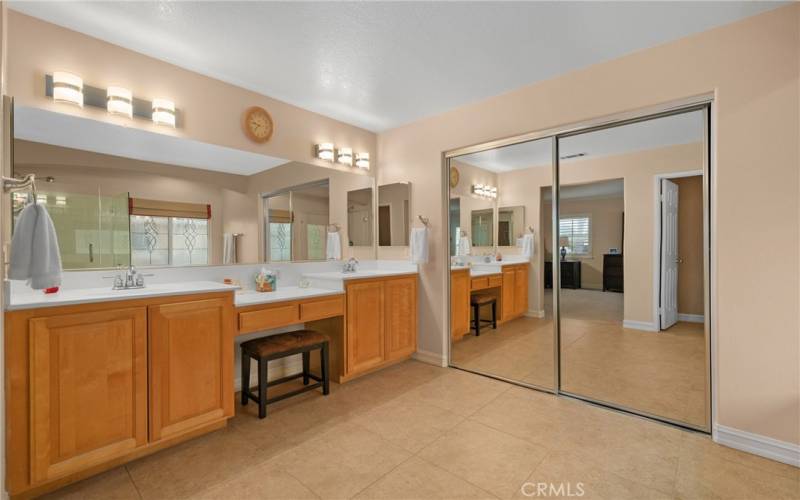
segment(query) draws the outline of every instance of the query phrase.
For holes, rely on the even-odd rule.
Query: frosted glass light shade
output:
[[[69,103],[83,107],[84,102],[83,93],[83,80],[78,76],[67,72],[55,71],[53,74],[53,98],[55,102]]]
[[[107,88],[107,108],[108,112],[125,116],[132,119],[133,111],[132,92],[128,89],[120,87],[112,87]]]
[[[175,106],[174,102],[166,99],[157,98],[152,101],[152,119],[155,124],[170,126],[174,128],[176,126],[175,111]]]

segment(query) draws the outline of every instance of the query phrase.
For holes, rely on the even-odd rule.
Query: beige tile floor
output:
[[[702,324],[680,323],[665,331],[656,333],[622,328],[623,294],[586,290],[562,290],[562,390],[702,427],[706,420],[706,352]],[[456,366],[548,388],[554,385],[553,322],[549,315],[542,319],[522,317],[502,325],[496,330],[485,329],[479,338],[470,334],[453,346],[452,361]]]
[[[800,498],[800,470],[714,444],[708,437],[571,400],[514,386],[454,369],[441,368],[410,361],[332,389],[328,398],[313,392],[272,405],[267,420],[256,419],[254,404],[240,408],[228,427],[58,491],[51,498],[100,499],[262,499],[349,498],[380,499],[525,498],[520,489],[527,483],[582,488],[585,498],[627,499],[686,498],[776,499]]]

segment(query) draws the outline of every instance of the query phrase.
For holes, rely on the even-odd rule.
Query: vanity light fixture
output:
[[[477,196],[485,198],[496,199],[498,195],[498,191],[496,187],[480,184],[473,184],[472,187],[472,193]]]
[[[52,94],[54,102],[59,102],[73,104],[83,107],[84,102],[83,87],[83,80],[78,76],[67,72],[55,71],[52,78]]]
[[[353,153],[351,148],[343,148],[337,149],[336,162],[346,165],[351,166],[353,165]]]
[[[362,169],[369,170],[369,153],[363,152],[359,153],[356,153],[355,158],[355,164],[358,168]]]
[[[112,86],[107,88],[107,109],[109,113],[122,115],[132,119],[133,113],[133,99],[132,92],[128,89],[121,87]]]
[[[333,162],[334,158],[334,145],[331,143],[320,143],[315,146],[315,151],[316,157],[322,160],[327,161]]]
[[[152,100],[152,121],[158,125],[166,125],[175,128],[176,124],[175,105],[173,101],[161,98],[157,98]]]

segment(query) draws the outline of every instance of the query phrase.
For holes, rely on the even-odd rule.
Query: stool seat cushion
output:
[[[246,352],[257,357],[266,357],[285,352],[291,351],[305,347],[320,344],[329,340],[327,336],[321,333],[311,330],[301,330],[297,331],[263,337],[247,341],[241,344],[241,348]]]
[[[485,294],[480,294],[476,295],[472,295],[469,302],[473,305],[480,305],[489,304],[496,301],[496,299],[494,296]]]

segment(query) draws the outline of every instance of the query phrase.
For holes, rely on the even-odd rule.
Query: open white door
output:
[[[660,329],[667,329],[676,323],[678,319],[677,302],[678,268],[680,261],[678,254],[678,198],[679,188],[677,184],[666,179],[661,179],[661,260],[660,289]]]

